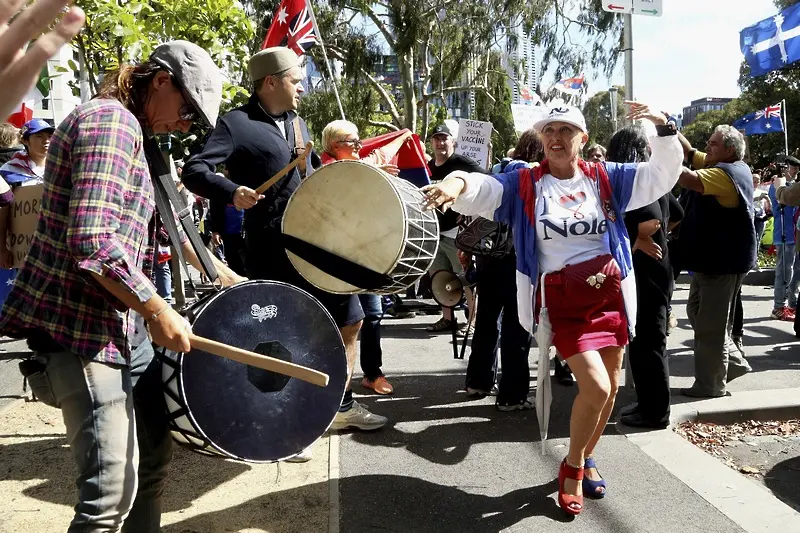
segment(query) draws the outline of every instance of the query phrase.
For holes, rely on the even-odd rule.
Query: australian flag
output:
[[[761,110],[755,111],[744,116],[733,123],[733,127],[744,131],[746,135],[764,134],[783,131],[782,110],[782,104],[778,103]]]
[[[752,78],[782,68],[800,59],[800,10],[800,2],[784,10],[775,16],[761,21],[740,31],[740,47],[750,67]]]
[[[281,0],[261,49],[277,46],[288,47],[295,51],[298,56],[305,54],[317,41],[313,20],[306,0]]]

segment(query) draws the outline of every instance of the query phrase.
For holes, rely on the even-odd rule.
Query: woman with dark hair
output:
[[[154,214],[154,189],[144,150],[145,136],[178,130],[186,132],[197,119],[212,127],[216,121],[222,92],[222,76],[206,51],[187,41],[174,41],[157,47],[147,62],[107,74],[97,98],[76,107],[53,133],[44,175],[44,187],[39,222],[26,259],[0,315],[0,333],[27,340],[34,356],[22,364],[34,394],[43,402],[61,408],[69,445],[76,463],[79,499],[69,531],[115,531],[152,533],[159,531],[162,494],[171,453],[171,440],[153,343],[175,351],[190,351],[188,323],[157,294],[151,276],[160,227]],[[215,261],[223,286],[244,280],[219,262]],[[187,259],[199,269],[199,260],[186,240],[180,244]]]
[[[626,228],[634,243],[632,250],[638,304],[635,335],[629,346],[629,358],[638,401],[622,410],[621,423],[635,427],[662,428],[669,423],[670,405],[669,372],[667,353],[667,316],[673,288],[673,279],[668,253],[667,240],[668,228],[680,221],[683,215],[681,206],[670,192],[645,207],[626,212],[624,216]],[[649,161],[649,145],[645,128],[640,123],[624,127],[615,133],[608,145],[607,161],[622,163],[638,163]]]
[[[658,137],[651,138],[652,161],[638,164],[588,163],[580,155],[589,137],[585,119],[578,109],[566,106],[554,107],[533,126],[541,134],[547,159],[540,166],[487,177],[477,173],[455,172],[439,183],[425,188],[428,207],[441,206],[466,214],[485,213],[512,227],[517,260],[516,273],[519,322],[531,334],[535,323],[539,319],[552,333],[552,343],[568,361],[579,386],[571,414],[569,451],[559,469],[558,503],[565,512],[575,516],[583,511],[583,497],[603,498],[608,484],[599,476],[593,454],[613,409],[625,345],[629,342],[636,318],[636,299],[629,238],[621,214],[649,204],[666,194],[677,182],[683,156],[674,125],[668,125],[665,117],[640,103],[628,102],[631,120],[646,119],[656,124]]]
[[[520,325],[517,310],[515,275],[516,256],[512,247],[507,256],[500,258],[481,256],[476,257],[477,277],[477,292],[480,299],[466,377],[466,390],[469,397],[480,398],[490,394],[496,379],[496,350],[498,338],[498,321],[500,326],[499,332],[502,373],[497,392],[496,408],[503,412],[534,408],[528,397],[530,382],[530,371],[528,357],[531,340],[530,334]],[[543,157],[543,145],[535,130],[528,130],[522,134],[514,150],[515,159],[502,167],[501,172],[509,172],[515,169],[537,166]],[[502,224],[503,229],[510,231],[506,225]]]

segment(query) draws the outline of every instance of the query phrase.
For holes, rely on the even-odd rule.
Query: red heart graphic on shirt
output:
[[[568,195],[564,195],[558,198],[558,202],[562,207],[567,208],[571,208],[581,204],[585,202],[587,197],[585,193],[581,191],[577,193]]]

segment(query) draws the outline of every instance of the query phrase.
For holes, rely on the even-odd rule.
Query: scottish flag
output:
[[[783,131],[782,110],[782,104],[779,103],[772,106],[747,114],[733,123],[732,126],[739,130],[744,130],[745,135],[749,135],[764,134]]]
[[[740,31],[740,47],[750,67],[752,77],[756,77],[781,68],[800,59],[800,7],[800,2],[784,10],[775,16],[761,21]]]

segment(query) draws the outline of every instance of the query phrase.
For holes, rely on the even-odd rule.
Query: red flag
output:
[[[430,185],[430,173],[422,144],[418,135],[413,133],[411,143],[405,143],[399,150],[390,163],[397,165],[400,170],[399,178],[404,179],[419,187]],[[410,130],[404,129],[403,130],[390,132],[379,136],[367,139],[362,139],[362,147],[359,151],[359,156],[363,158],[375,150],[389,144],[397,138]],[[321,157],[323,165],[335,160],[325,152]]]
[[[278,7],[261,49],[277,46],[289,47],[296,52],[298,56],[306,53],[317,41],[313,23],[306,0],[282,0]]]
[[[16,111],[10,115],[6,121],[18,128],[20,128],[27,122],[33,119],[33,100],[29,100],[21,103],[20,107],[18,107]]]

